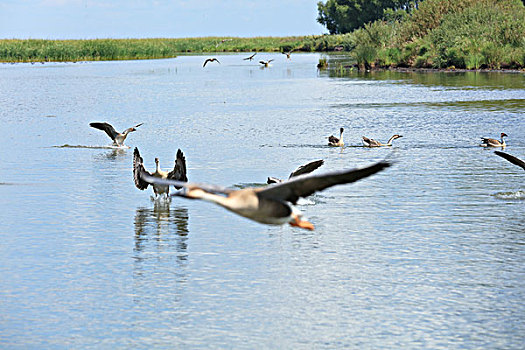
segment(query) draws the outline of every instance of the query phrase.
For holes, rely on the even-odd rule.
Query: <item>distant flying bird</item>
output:
[[[227,41],[231,41],[234,39],[229,38],[227,39],[223,39],[219,42],[216,44],[216,48],[217,47],[221,44]]]
[[[324,160],[318,160],[306,164],[299,167],[293,172],[289,175],[289,179],[290,179],[297,176],[306,174],[310,173],[324,164]],[[268,177],[267,180],[267,184],[278,183],[280,183],[284,181],[284,180],[278,178],[272,177]]]
[[[113,145],[119,147],[124,146],[124,141],[130,132],[136,131],[136,128],[142,125],[143,123],[138,124],[125,130],[121,133],[117,132],[113,127],[113,126],[105,122],[93,122],[88,125],[94,128],[105,131],[108,136],[113,140]]]
[[[204,68],[208,62],[215,62],[215,61],[219,63],[220,64],[219,60],[216,58],[210,58],[206,59],[203,65]]]
[[[340,147],[344,146],[343,137],[344,128],[342,126],[340,129],[340,137],[338,138],[332,135],[328,137],[328,144],[329,146]]]
[[[145,170],[143,163],[143,159],[140,155],[138,148],[135,147],[134,151],[133,166],[133,174],[136,187],[141,190],[145,190],[151,183],[144,181],[141,175],[145,175],[161,179],[167,179],[179,181],[184,183],[188,181],[186,167],[186,161],[183,153],[179,148],[177,152],[175,163],[173,170],[169,172],[160,170],[159,159],[155,157],[156,168],[155,172],[151,173]],[[169,185],[152,183],[152,186],[156,197],[163,194],[169,195]],[[180,190],[180,184],[175,188]]]
[[[403,137],[404,136],[400,135],[396,134],[397,135],[393,135],[388,141],[387,144],[384,144],[380,142],[373,139],[370,139],[364,136],[362,136],[362,139],[364,146],[369,147],[377,147],[392,146],[392,141],[395,139]]]
[[[252,55],[243,59],[243,60],[247,60],[251,61],[255,58],[254,57],[257,53],[257,52]]]
[[[140,172],[141,179],[146,182],[152,184],[182,186],[182,190],[176,192],[171,196],[178,196],[190,199],[200,199],[214,203],[236,214],[263,224],[280,225],[288,223],[292,226],[313,230],[315,225],[303,219],[303,214],[294,206],[301,197],[305,198],[314,193],[336,185],[354,182],[374,174],[390,166],[392,162],[382,161],[369,166],[362,168],[332,172],[321,175],[306,175],[295,177],[287,181],[257,188],[246,188],[238,190],[233,190],[219,186],[204,184],[188,183],[151,176],[144,172]]]
[[[271,62],[275,59],[271,59],[266,61],[262,60],[258,62],[264,66],[264,67],[268,67],[270,62]]]
[[[494,153],[499,156],[518,166],[519,166],[525,170],[525,161],[522,160],[516,157],[504,152],[499,151],[495,151]]]
[[[291,60],[291,53],[295,50],[293,49],[288,52],[281,52],[286,55],[287,60]]]
[[[505,140],[502,138],[507,137],[508,137],[507,134],[503,133],[500,134],[501,140],[498,140],[490,138],[485,138],[483,137],[481,138],[482,142],[480,145],[480,146],[485,147],[505,147],[506,145]]]

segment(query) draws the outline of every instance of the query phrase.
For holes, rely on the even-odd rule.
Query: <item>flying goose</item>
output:
[[[247,60],[251,61],[255,58],[254,57],[257,53],[256,51],[254,54],[248,57],[244,58],[243,59],[243,60]]]
[[[376,173],[390,166],[391,162],[381,161],[370,166],[362,168],[332,172],[321,175],[308,175],[298,176],[284,182],[257,188],[246,188],[238,190],[233,190],[219,186],[193,183],[188,183],[155,177],[144,171],[137,172],[141,180],[150,184],[182,186],[182,190],[176,192],[171,196],[178,196],[190,199],[200,199],[214,203],[236,214],[263,224],[276,225],[289,224],[303,229],[314,230],[314,225],[303,218],[303,214],[294,206],[300,197],[306,197],[316,192],[321,191],[334,185],[351,183]]]
[[[145,190],[151,183],[156,197],[163,194],[169,195],[169,185],[152,183],[143,180],[142,175],[147,175],[154,178],[175,180],[184,183],[188,181],[186,174],[186,162],[182,151],[178,149],[173,170],[169,172],[161,170],[159,164],[159,159],[155,157],[156,168],[155,172],[151,173],[145,170],[143,163],[143,159],[140,155],[138,148],[135,147],[134,151],[133,166],[133,174],[136,187],[141,190]],[[175,185],[176,189],[183,188],[179,185]]]
[[[324,160],[316,160],[318,161],[313,161],[307,164],[303,165],[299,167],[293,172],[289,175],[289,179],[290,179],[297,176],[307,174],[320,167],[324,162]],[[267,184],[280,183],[284,181],[284,180],[273,177],[268,177],[267,180]]]
[[[387,144],[384,144],[380,142],[373,139],[370,139],[364,136],[362,136],[362,139],[364,146],[369,147],[377,147],[388,146],[392,146],[392,141],[395,139],[403,137],[404,136],[400,135],[396,134],[397,135],[393,135],[388,141]]]
[[[328,145],[331,146],[337,147],[340,146],[340,147],[344,146],[343,137],[344,128],[341,127],[340,130],[340,137],[338,138],[332,135],[328,137]]]
[[[291,53],[295,50],[293,49],[288,52],[281,52],[286,55],[287,60],[291,60]]]
[[[507,134],[503,133],[501,133],[500,136],[501,136],[501,140],[498,140],[490,138],[485,138],[483,137],[481,138],[482,142],[480,145],[480,146],[485,147],[505,147],[506,145],[505,140],[502,138],[507,137],[508,137]]]
[[[264,67],[268,67],[270,62],[271,62],[275,59],[270,59],[266,61],[262,60],[258,62],[264,66]]]
[[[210,58],[206,59],[203,65],[204,68],[206,66],[208,62],[216,62],[220,64],[219,60],[216,58]]]
[[[93,122],[88,125],[94,128],[105,131],[108,136],[113,140],[113,145],[119,147],[124,146],[124,141],[130,132],[136,131],[136,128],[142,125],[143,123],[138,124],[125,130],[121,133],[119,133],[115,130],[113,126],[105,122]]]
[[[525,170],[525,161],[522,160],[516,157],[504,152],[499,151],[495,151],[494,153],[499,156],[518,166],[519,166]]]

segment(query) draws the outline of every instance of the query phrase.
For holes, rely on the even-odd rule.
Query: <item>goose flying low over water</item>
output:
[[[341,127],[340,130],[340,137],[338,138],[332,135],[328,137],[328,144],[329,146],[340,147],[344,146],[343,137],[344,128]]]
[[[525,170],[525,161],[522,160],[516,157],[504,152],[499,151],[495,151],[494,153],[499,156],[518,166],[519,166]]]
[[[220,64],[219,60],[216,58],[210,58],[206,59],[203,65],[204,68],[207,64],[207,63],[212,62],[216,62]]]
[[[287,60],[291,60],[291,53],[295,50],[293,49],[288,52],[281,52],[286,55]]]
[[[145,190],[151,183],[156,197],[163,194],[169,195],[169,185],[153,183],[148,182],[143,180],[143,176],[148,176],[160,179],[166,179],[175,180],[184,183],[188,181],[187,177],[186,164],[185,158],[183,153],[179,148],[177,152],[175,163],[173,170],[169,172],[160,170],[159,159],[155,157],[156,168],[155,172],[151,173],[145,170],[143,163],[143,159],[140,155],[138,148],[134,148],[133,169],[133,174],[136,187],[141,190]],[[177,190],[183,187],[179,185],[175,185]]]
[[[364,146],[369,147],[375,147],[392,146],[392,141],[399,138],[404,137],[401,135],[396,134],[391,137],[386,144],[384,144],[380,142],[373,139],[370,139],[364,136],[362,136],[362,139]]]
[[[270,62],[274,61],[272,60],[274,59],[270,59],[266,61],[262,60],[258,62],[264,66],[264,67],[268,67]]]
[[[136,128],[142,125],[143,123],[138,124],[125,130],[121,133],[117,132],[112,125],[105,122],[93,122],[88,125],[94,128],[105,131],[108,136],[113,140],[113,145],[119,147],[124,146],[124,141],[130,132],[136,131]]]
[[[255,58],[254,57],[257,53],[257,52],[248,57],[244,58],[243,59],[243,60],[247,60],[251,61]]]
[[[306,164],[299,167],[293,172],[289,175],[289,179],[290,179],[297,176],[306,174],[310,173],[324,164],[324,160],[317,160]],[[280,183],[284,181],[284,180],[273,177],[268,177],[267,180],[267,184]]]
[[[328,173],[321,175],[306,175],[295,177],[287,181],[257,188],[246,188],[238,190],[234,190],[218,186],[204,184],[188,183],[155,177],[144,172],[140,172],[141,180],[151,184],[182,186],[182,190],[176,192],[171,196],[178,196],[190,199],[199,199],[214,203],[236,214],[263,224],[276,225],[288,224],[305,229],[314,230],[314,225],[303,218],[303,214],[294,206],[300,197],[304,198],[314,193],[336,185],[351,183],[372,175],[390,166],[390,162],[382,161],[366,167]]]
[[[483,137],[481,138],[482,142],[480,145],[480,146],[485,147],[505,147],[506,145],[504,138],[504,137],[508,137],[507,134],[503,133],[500,134],[501,139],[500,140],[489,138],[485,138]]]

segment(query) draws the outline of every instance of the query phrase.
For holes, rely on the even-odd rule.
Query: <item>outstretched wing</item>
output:
[[[306,175],[293,178],[288,181],[262,188],[258,193],[259,196],[271,199],[278,199],[296,204],[299,197],[306,197],[314,193],[336,185],[354,182],[374,174],[392,165],[392,163],[386,161],[382,161],[367,167],[329,173],[321,175]]]
[[[186,182],[188,181],[187,176],[186,166],[186,162],[185,157],[183,153],[179,148],[177,152],[177,153],[174,167],[172,171],[168,173],[168,174],[167,178],[173,180],[179,181]],[[176,190],[177,189],[183,188],[180,186],[175,186]]]
[[[206,59],[203,65],[204,68],[208,62],[212,61],[212,60],[208,58],[209,59]]]
[[[141,173],[141,179],[151,184],[169,185],[171,186],[189,188],[199,188],[205,191],[210,193],[221,194],[229,194],[235,191],[221,186],[199,183],[195,183],[185,182],[176,180],[157,178],[159,177],[154,177],[146,173]],[[177,195],[176,193],[173,195]]]
[[[138,124],[133,127],[131,127],[127,129],[122,132],[124,134],[126,134],[130,132],[135,131],[135,127],[136,128],[142,125],[144,123],[140,123]]]
[[[330,143],[337,143],[339,142],[339,138],[336,137],[332,135],[328,137],[329,144]]]
[[[150,183],[146,181],[143,180],[142,176],[145,175],[151,176],[152,174],[146,171],[143,165],[143,159],[140,155],[138,148],[135,147],[134,151],[133,166],[133,172],[134,182],[136,187],[141,190],[145,190],[149,185]]]
[[[317,160],[301,166],[296,169],[295,171],[290,174],[289,178],[290,178],[310,173],[324,164],[324,160]]]
[[[516,157],[504,152],[499,151],[495,151],[494,153],[499,156],[505,159],[514,164],[519,166],[524,169],[525,169],[525,161],[522,160]]]
[[[116,136],[118,135],[118,133],[113,127],[113,126],[105,122],[93,122],[89,124],[89,125],[94,128],[105,131],[108,136],[113,140],[115,140]]]

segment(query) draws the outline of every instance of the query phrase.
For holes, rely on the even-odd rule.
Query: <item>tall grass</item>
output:
[[[351,47],[348,41],[348,37],[344,35],[332,36],[321,35],[317,36],[267,37],[242,38],[234,37],[210,37],[169,39],[165,38],[149,39],[106,39],[84,40],[46,40],[32,39],[28,40],[6,39],[0,40],[0,61],[7,62],[65,61],[88,61],[166,58],[175,57],[181,53],[232,52],[250,52],[255,51],[278,52],[288,51],[293,49],[299,51],[324,51],[333,50],[338,46],[348,49]]]

